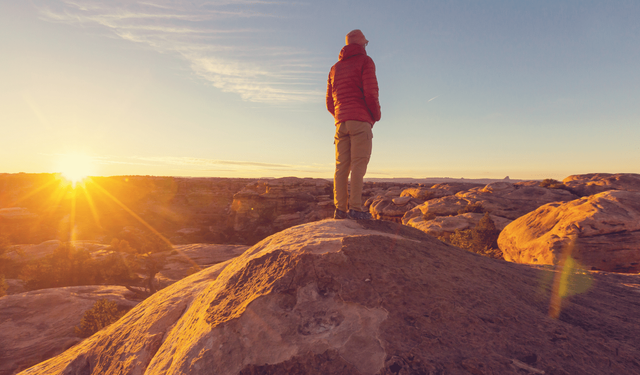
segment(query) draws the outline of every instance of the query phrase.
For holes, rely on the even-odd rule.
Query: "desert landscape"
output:
[[[331,181],[322,179],[283,178],[271,179],[176,178],[144,176],[95,177],[75,188],[55,174],[0,174],[0,230],[4,297],[0,298],[0,374],[560,374],[640,374],[640,295],[640,174],[600,174],[573,175],[562,180],[514,181],[510,180],[370,181],[365,183],[366,204],[375,221],[334,220]]]
[[[640,375],[640,93],[640,1],[485,1],[91,0],[0,1],[0,375]]]

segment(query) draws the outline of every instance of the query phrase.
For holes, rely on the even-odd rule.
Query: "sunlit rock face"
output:
[[[640,312],[635,292],[624,285],[638,284],[638,277],[614,278],[604,274],[592,275],[598,279],[587,294],[563,301],[563,312],[558,320],[548,318],[549,283],[554,274],[527,266],[488,259],[447,245],[415,229],[388,222],[376,221],[326,220],[293,227],[265,239],[234,260],[208,268],[162,290],[138,305],[118,322],[54,358],[29,369],[21,374],[164,374],[397,374],[518,373],[522,371],[553,374],[604,374],[637,372],[637,349],[640,345],[640,323],[632,317]],[[618,294],[614,304],[602,303],[612,292]]]
[[[402,219],[402,223],[425,231],[436,236],[450,235],[456,229],[463,230],[473,228],[483,215],[470,215],[454,219],[459,213],[470,205],[481,205],[483,210],[490,213],[495,224],[500,229],[513,220],[547,203],[561,201],[569,201],[578,197],[566,190],[544,188],[527,183],[517,184],[506,182],[495,182],[482,187],[473,187],[468,190],[459,191],[455,194],[429,200],[407,212]]]
[[[640,272],[640,192],[614,191],[605,192],[564,203],[553,203],[545,205],[509,224],[501,233],[498,242],[506,260],[520,263],[543,264],[557,264],[565,251],[584,268],[616,272]]]
[[[375,219],[390,221],[401,223],[405,214],[426,201],[432,200],[443,197],[450,196],[461,191],[482,185],[467,183],[441,183],[430,186],[407,186],[407,184],[386,184],[387,186],[380,184],[364,185],[368,188],[365,192],[372,196],[365,202],[365,206],[368,207],[369,211]]]
[[[475,213],[465,213],[460,215],[448,216],[438,216],[431,220],[414,220],[411,226],[424,232],[434,237],[439,238],[455,232],[457,230],[463,231],[474,228],[483,217],[485,214]],[[512,221],[499,216],[489,215],[498,230],[501,230],[509,224]]]
[[[74,333],[74,327],[79,326],[84,313],[99,299],[105,299],[115,302],[123,308],[129,309],[136,305],[138,301],[127,299],[133,296],[125,287],[111,286],[83,286],[75,287],[45,289],[7,296],[0,298],[0,375],[6,375],[13,374],[59,354],[81,341]]]
[[[372,199],[370,204],[369,211],[375,219],[391,221],[400,223],[404,214],[421,203],[421,202],[409,196],[401,197],[378,196],[378,197]]]
[[[599,173],[576,175],[569,176],[562,181],[566,186],[581,196],[586,196],[600,193],[605,191],[612,190],[640,191],[640,174],[629,174],[623,173],[619,174]]]
[[[238,241],[245,243],[254,243],[258,240],[289,227],[296,225],[332,217],[334,208],[331,196],[332,192],[332,182],[324,179],[320,179],[287,177],[288,178],[269,179],[261,180],[247,185],[233,196],[233,201],[231,205],[229,221]]]
[[[471,183],[439,183],[441,184],[436,184],[430,187],[423,187],[411,188],[405,189],[400,196],[410,196],[420,200],[425,201],[455,194],[462,191],[466,191],[483,185]]]
[[[244,253],[249,247],[244,245],[203,244],[190,244],[188,245],[175,245],[170,253],[159,253],[166,256],[166,263],[160,272],[156,276],[157,285],[162,288],[172,284],[182,279],[199,270],[230,260]]]

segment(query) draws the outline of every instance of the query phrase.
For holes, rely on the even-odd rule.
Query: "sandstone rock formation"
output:
[[[456,193],[469,190],[483,185],[471,183],[440,183],[430,186],[432,187],[417,187],[405,189],[401,194],[401,196],[409,196],[423,201],[427,201],[433,199],[456,194]]]
[[[401,223],[405,214],[426,201],[442,197],[450,196],[458,192],[481,185],[469,183],[440,183],[429,187],[420,185],[407,187],[407,185],[389,184],[384,185],[379,184],[369,187],[365,192],[372,197],[365,202],[365,206],[368,207],[369,211],[375,219],[390,221]]]
[[[125,287],[103,286],[75,287],[47,289],[0,297],[0,375],[7,375],[13,374],[59,354],[83,340],[74,334],[74,327],[79,326],[84,313],[99,299],[105,299],[115,302],[120,306],[128,309],[133,307],[139,302],[127,299],[131,294]]]
[[[613,190],[563,203],[549,203],[509,224],[501,233],[498,242],[506,260],[520,263],[543,264],[557,264],[564,252],[569,251],[571,256],[582,266],[591,269],[620,272],[640,272],[640,192],[617,191]]]
[[[227,264],[216,265],[168,287],[138,305],[121,320],[56,357],[26,370],[22,374],[256,374],[495,374],[537,373],[556,374],[585,374],[638,373],[637,349],[640,345],[640,324],[635,318],[640,311],[636,293],[639,277],[599,274],[590,275],[597,280],[588,292],[565,299],[559,320],[548,318],[549,285],[545,281],[554,275],[528,266],[492,260],[449,246],[417,230],[389,222],[375,221],[362,222],[327,220],[294,227],[267,238]]]
[[[175,245],[173,250],[166,258],[166,263],[161,271],[157,274],[156,278],[160,287],[165,287],[178,281],[200,270],[234,258],[245,252],[250,247],[243,245],[200,244],[191,244],[189,245]]]
[[[529,212],[546,203],[560,201],[568,201],[578,197],[567,191],[559,189],[549,189],[529,184],[514,184],[502,181],[492,183],[482,187],[474,187],[465,191],[460,191],[455,194],[429,200],[407,212],[402,219],[402,223],[426,231],[431,234],[439,236],[452,234],[447,228],[464,230],[474,227],[482,216],[468,215],[466,217],[454,218],[471,205],[480,205],[483,210],[491,213],[492,219],[499,230],[511,221]]]
[[[436,238],[445,237],[453,233],[457,230],[463,231],[464,230],[473,229],[485,214],[475,213],[465,213],[460,215],[450,216],[438,216],[431,220],[414,220],[411,226],[412,226]],[[511,220],[498,216],[490,215],[491,218],[498,230],[504,229],[511,221]]]
[[[285,178],[260,180],[250,184],[234,195],[230,211],[235,236],[240,242],[252,244],[261,239],[291,226],[332,217],[334,210],[331,199],[332,189],[332,182],[324,179],[301,178],[289,177]]]
[[[612,190],[640,191],[640,174],[618,173],[620,174],[598,173],[592,173],[594,174],[576,175],[569,176],[562,181],[566,186],[581,196],[597,194],[605,191]]]
[[[369,207],[369,211],[376,220],[384,220],[396,222],[400,222],[405,213],[412,209],[421,203],[421,202],[409,196],[402,197],[384,196],[377,196],[371,200]]]

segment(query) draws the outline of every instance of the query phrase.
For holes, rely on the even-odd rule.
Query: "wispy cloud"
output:
[[[214,165],[221,166],[246,167],[273,168],[277,169],[284,168],[290,168],[293,166],[286,164],[280,164],[246,161],[240,161],[220,160],[186,157],[137,157],[135,158],[144,161],[173,165],[194,166],[198,166],[205,167]]]
[[[160,156],[156,157],[144,156],[119,157],[111,156],[94,156],[92,159],[93,163],[101,165],[121,165],[140,166],[158,168],[176,171],[189,172],[222,172],[226,171],[249,172],[272,172],[276,174],[291,174],[295,172],[305,173],[311,175],[330,175],[332,172],[333,165],[309,165],[287,164],[268,163],[255,161],[237,160],[224,160],[188,157],[172,157]]]
[[[440,96],[441,95],[438,95],[428,100],[427,102],[430,102],[434,100]]]
[[[245,100],[254,102],[281,103],[318,101],[324,93],[317,83],[323,81],[325,73],[314,68],[312,55],[307,51],[285,45],[275,46],[264,45],[264,36],[275,33],[273,29],[256,27],[256,20],[274,19],[280,17],[275,8],[296,6],[292,2],[236,0],[232,1],[155,0],[140,1],[56,0],[50,1],[36,0],[42,18],[49,21],[76,25],[84,27],[93,26],[103,28],[119,38],[146,45],[161,53],[170,53],[182,57],[195,74],[223,91],[238,94]]]

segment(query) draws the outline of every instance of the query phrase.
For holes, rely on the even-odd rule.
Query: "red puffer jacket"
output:
[[[334,116],[336,124],[349,120],[368,122],[372,125],[381,119],[381,111],[378,96],[379,89],[375,72],[375,65],[372,59],[367,55],[364,47],[358,44],[349,44],[342,48],[339,57],[339,61],[331,68],[328,79],[326,99],[327,110]]]

